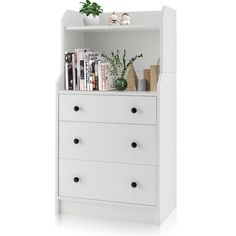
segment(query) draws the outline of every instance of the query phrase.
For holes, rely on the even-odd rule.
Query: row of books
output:
[[[103,91],[110,90],[114,90],[114,79],[110,72],[110,64],[104,61],[102,57],[100,52],[94,52],[87,48],[82,49],[77,49],[73,52],[65,52],[65,90],[82,90],[86,91],[99,90]]]

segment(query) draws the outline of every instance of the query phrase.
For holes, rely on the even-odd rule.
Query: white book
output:
[[[75,49],[76,61],[77,75],[77,90],[80,90],[80,64],[79,53],[79,49]]]
[[[87,74],[88,79],[87,82],[88,83],[87,86],[88,90],[92,91],[95,90],[96,83],[95,79],[96,81],[95,74],[95,63],[101,56],[99,52],[88,52],[88,59],[87,57],[88,63],[88,68],[86,72]]]
[[[105,91],[106,91],[106,63],[101,63],[101,71],[102,85],[102,90]]]
[[[77,63],[79,66],[79,70],[78,68],[77,74],[79,74],[79,82],[78,80],[79,85],[79,89],[83,91],[86,90],[85,84],[84,71],[84,52],[78,52],[78,59]]]
[[[86,48],[77,48],[79,49],[75,49],[77,61],[77,89],[80,90],[86,90],[84,72],[84,54],[86,51],[90,51],[92,49]]]
[[[98,90],[101,91],[103,90],[102,83],[102,78],[101,65],[101,61],[98,61],[98,69],[97,67],[98,73]]]
[[[85,90],[87,90],[88,92],[89,88],[89,81],[88,66],[88,52],[84,52],[84,76]]]
[[[93,80],[92,73],[92,62],[93,62],[89,57],[88,59],[88,69],[87,74],[88,72],[88,79],[89,77],[88,81],[88,85],[86,86],[88,86],[88,90],[91,91],[93,90],[93,86],[92,81]]]

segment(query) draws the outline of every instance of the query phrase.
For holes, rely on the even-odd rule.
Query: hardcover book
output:
[[[96,87],[95,69],[95,63],[100,57],[100,53],[96,52],[88,52],[88,69],[89,79],[88,84],[89,84],[88,86],[89,90],[96,90],[97,85]]]
[[[76,68],[77,66],[77,89],[80,90],[86,90],[84,73],[84,54],[85,52],[91,50],[88,48],[83,48],[81,49],[75,49],[77,65]]]
[[[73,77],[72,60],[72,55],[75,53],[65,52],[65,84],[66,90],[73,90]]]
[[[77,67],[76,69],[77,65],[76,55],[74,52],[72,55],[72,69],[73,83],[73,90],[77,90]]]
[[[96,61],[94,67],[95,79],[94,88],[93,86],[94,90],[99,90],[99,86],[98,71],[98,61]]]
[[[85,90],[86,90],[85,84],[84,69],[84,52],[80,52],[78,53],[79,65],[79,70],[78,74],[80,75],[79,78],[79,82],[80,90],[84,91]]]
[[[98,69],[97,67],[98,73],[98,90],[102,91],[103,90],[102,81],[102,76],[101,63],[102,65],[101,61],[98,61]]]

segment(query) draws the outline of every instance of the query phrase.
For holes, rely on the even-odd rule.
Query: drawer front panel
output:
[[[156,167],[152,166],[144,166],[121,164],[102,163],[87,161],[83,161],[64,159],[60,159],[59,164],[59,195],[66,197],[76,197],[80,198],[101,200],[110,201],[129,203],[151,205],[156,205]]]
[[[59,120],[72,121],[99,122],[120,123],[143,124],[156,124],[156,97],[123,96],[114,96],[92,95],[59,95]]]
[[[148,125],[135,125],[117,124],[91,123],[69,122],[59,122],[59,156],[62,158],[69,158],[86,160],[90,160],[131,163],[140,164],[155,165],[157,160],[156,153],[156,147],[157,143],[156,136],[156,126]]]

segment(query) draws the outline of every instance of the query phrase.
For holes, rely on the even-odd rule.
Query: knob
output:
[[[77,111],[75,112],[79,111],[80,108],[78,106],[74,106],[74,111]]]
[[[132,188],[136,188],[137,187],[137,183],[136,182],[132,182],[131,185]]]
[[[137,147],[137,143],[136,142],[132,142],[131,144],[132,148],[136,148]]]
[[[79,143],[79,139],[75,138],[74,140],[74,144],[78,144]]]
[[[131,107],[131,112],[134,113],[138,112],[137,111],[137,108],[133,107],[132,109]]]
[[[73,179],[75,183],[78,183],[79,182],[79,178],[78,177],[74,177],[74,179]]]

